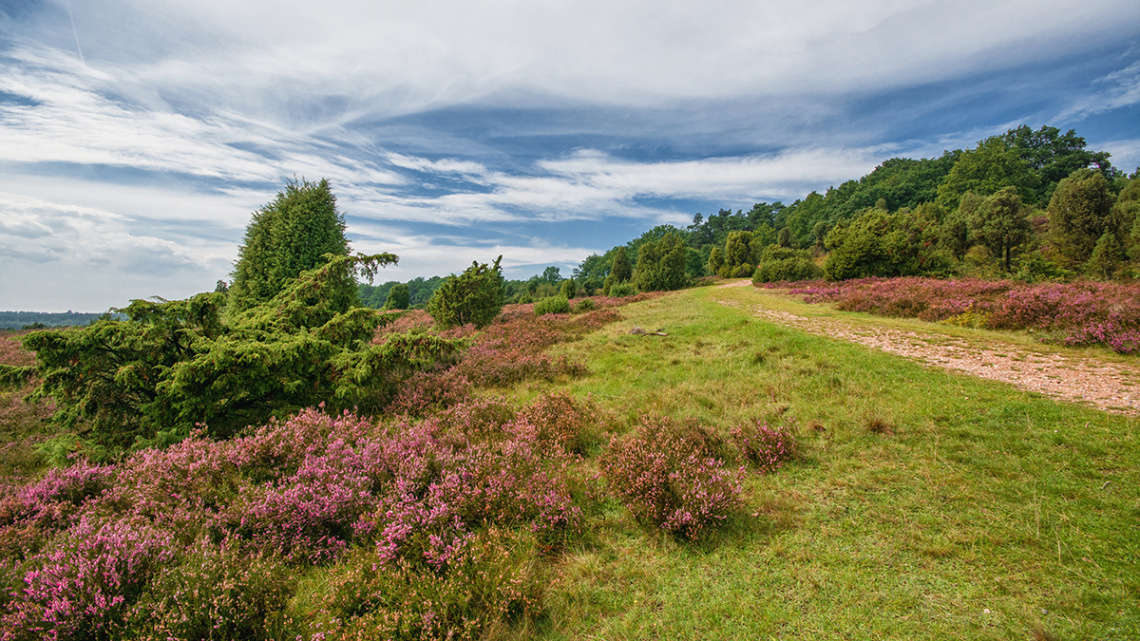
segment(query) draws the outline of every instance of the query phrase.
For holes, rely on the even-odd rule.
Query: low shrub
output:
[[[574,313],[582,313],[590,311],[595,309],[595,305],[593,300],[589,298],[584,298],[577,303],[573,309]]]
[[[720,455],[721,447],[717,439],[693,422],[678,422],[662,417],[646,417],[634,433],[611,443],[601,460],[602,471],[612,490],[639,521],[651,524],[674,535],[694,540],[698,539],[741,508],[743,468],[735,471],[726,468]]]
[[[822,270],[807,255],[798,257],[768,261],[760,264],[752,275],[753,283],[786,281],[792,282],[818,279],[822,277]]]
[[[491,528],[472,537],[462,548],[446,571],[438,572],[405,563],[387,565],[373,552],[362,550],[339,566],[328,580],[328,588],[317,604],[309,625],[314,639],[328,634],[337,639],[448,640],[472,640],[486,638],[489,633],[532,620],[540,613],[544,581],[535,536],[523,532]]]
[[[637,290],[636,286],[628,282],[614,283],[610,288],[608,294],[609,297],[618,298],[622,298],[632,296],[636,294]]]
[[[129,615],[125,627],[142,639],[208,639],[221,641],[266,640],[274,638],[273,628],[282,624],[295,580],[294,570],[277,556],[249,550],[232,539],[215,545],[209,538],[200,538],[184,552],[179,563],[166,566],[157,573]]]
[[[430,372],[418,372],[402,383],[400,388],[387,410],[391,413],[424,416],[454,405],[468,398],[470,394],[471,382],[456,367]]]
[[[541,316],[548,314],[566,314],[570,313],[570,307],[567,297],[559,295],[542,299],[534,304],[534,315]]]
[[[792,459],[796,454],[796,443],[794,430],[791,424],[780,426],[772,426],[766,421],[759,421],[755,424],[734,428],[730,433],[742,456],[760,473],[772,473],[781,467],[785,461]]]

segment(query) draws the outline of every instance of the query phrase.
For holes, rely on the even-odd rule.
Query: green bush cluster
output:
[[[534,304],[534,311],[537,316],[549,314],[565,314],[570,313],[570,304],[566,297],[560,295],[542,299]]]

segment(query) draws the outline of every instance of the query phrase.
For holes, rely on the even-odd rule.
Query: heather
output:
[[[1132,534],[1140,466],[1134,418],[1095,411],[763,321],[750,310],[774,303],[802,316],[807,304],[757,288],[699,288],[651,298],[617,309],[601,297],[589,313],[539,317],[530,305],[510,306],[486,328],[460,327],[442,332],[410,315],[407,330],[377,337],[429,335],[462,341],[457,361],[426,368],[399,382],[379,413],[318,406],[262,422],[219,440],[203,427],[163,449],[146,448],[103,463],[73,456],[66,466],[0,486],[0,627],[9,638],[272,639],[862,638],[1133,638],[1140,627],[1135,611],[1137,540]],[[481,344],[581,366],[577,373],[531,376],[499,364],[505,375],[475,382],[463,368],[471,348]]]
[[[1038,335],[1043,342],[1075,346],[1100,345],[1123,354],[1140,352],[1140,285],[1090,281],[1031,284],[1014,281],[992,281],[972,279],[948,280],[921,278],[878,279],[869,278],[835,283],[809,282],[790,286],[789,292],[804,296],[804,301],[833,303],[838,309],[1003,330],[1022,330]]]
[[[165,450],[145,449],[114,465],[96,466],[80,461],[21,488],[6,487],[0,514],[0,539],[9,571],[5,575],[7,638],[118,638],[131,635],[194,638],[204,630],[215,630],[213,639],[264,635],[264,621],[288,619],[287,602],[303,573],[326,566],[336,573],[347,558],[368,557],[375,564],[372,580],[386,585],[411,581],[412,594],[449,590],[436,607],[417,602],[423,616],[439,620],[423,629],[441,638],[460,629],[471,639],[489,622],[461,595],[491,566],[530,567],[540,562],[539,550],[558,550],[581,532],[584,515],[571,496],[573,451],[586,436],[593,411],[566,396],[553,396],[515,413],[484,401],[455,407],[438,419],[377,423],[352,414],[308,410],[227,441],[214,441],[201,431]],[[534,587],[518,586],[511,568],[498,589],[517,596],[486,595],[488,611],[514,617],[514,598],[533,600]],[[513,540],[529,541],[533,552],[520,557]],[[352,617],[336,615],[348,632],[359,627]],[[305,612],[305,620],[323,617],[320,612]],[[398,607],[391,616],[407,617]]]

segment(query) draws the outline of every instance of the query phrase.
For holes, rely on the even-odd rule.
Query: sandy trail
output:
[[[995,348],[989,340],[985,346],[972,344],[964,340],[935,333],[925,334],[885,327],[858,325],[840,320],[815,318],[754,306],[750,311],[760,318],[818,335],[857,343],[934,366],[1008,383],[1018,387],[1068,401],[1083,402],[1108,412],[1140,416],[1140,365],[1124,365],[1085,356],[1073,357],[1065,355],[1027,351],[1024,346],[1010,343]],[[718,303],[742,309],[745,305],[738,301],[713,299]],[[750,281],[728,283],[719,287],[751,286]]]

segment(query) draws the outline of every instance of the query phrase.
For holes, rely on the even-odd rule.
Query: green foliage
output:
[[[1097,242],[1086,266],[1086,272],[1097,278],[1108,280],[1114,278],[1119,272],[1125,259],[1124,250],[1117,238],[1116,234],[1111,231],[1106,231]]]
[[[938,188],[936,202],[946,210],[956,209],[963,194],[971,192],[985,197],[1009,186],[1015,187],[1019,195],[1032,202],[1036,201],[1036,189],[1039,185],[1039,180],[1030,170],[1029,166],[1003,137],[995,136],[979,142],[975,149],[963,152],[943,182]]]
[[[748,231],[735,231],[729,233],[725,247],[725,252],[724,263],[734,268],[745,263],[753,263],[751,243],[752,239],[752,233]]]
[[[718,274],[725,261],[723,252],[719,246],[714,246],[711,250],[707,266],[710,273]]]
[[[633,282],[640,291],[663,291],[679,289],[685,285],[686,249],[680,234],[668,233],[658,242],[647,242],[640,247]]]
[[[1107,177],[1116,173],[1110,164],[1108,152],[1094,152],[1086,149],[1086,140],[1071,130],[1062,135],[1056,127],[1043,126],[1035,132],[1025,124],[1006,132],[1002,137],[1038,178],[1037,202],[1046,204],[1059,182],[1076,171],[1094,166]]]
[[[1080,265],[1088,260],[1101,237],[1109,230],[1113,201],[1108,182],[1102,174],[1088,169],[1080,169],[1059,183],[1048,206],[1049,234],[1055,251],[1070,265]]]
[[[396,284],[389,292],[384,308],[394,310],[401,310],[408,309],[410,302],[410,293],[407,285],[403,284]]]
[[[534,311],[537,316],[542,316],[548,314],[565,314],[570,313],[570,307],[568,299],[563,296],[554,296],[540,300],[534,304]]]
[[[254,213],[245,235],[233,273],[234,281],[230,293],[230,306],[238,312],[271,300],[284,288],[287,282],[297,277],[304,271],[314,269],[327,262],[328,255],[345,256],[349,253],[343,216],[337,211],[335,199],[326,179],[317,183],[289,181],[283,191],[278,193],[275,200]],[[337,298],[355,297],[356,283],[351,280],[335,283]]]
[[[761,262],[752,277],[754,283],[768,282],[795,281],[818,279],[823,275],[822,269],[812,260],[809,252],[805,250],[792,250],[776,247],[785,251],[779,252],[768,252],[769,257],[762,257]]]
[[[573,309],[574,313],[583,313],[595,309],[595,305],[594,301],[590,298],[584,298],[577,303]]]
[[[439,328],[449,328],[469,324],[481,327],[488,325],[500,313],[504,300],[503,287],[504,283],[500,267],[501,255],[490,266],[476,262],[459,276],[452,275],[436,292],[428,303],[427,310]]]
[[[610,288],[608,295],[612,297],[619,298],[635,295],[638,291],[636,287],[631,283],[625,282],[627,283],[617,283]]]
[[[873,276],[934,275],[943,277],[952,271],[952,257],[936,248],[940,227],[931,206],[924,206],[912,211],[905,208],[892,215],[880,209],[870,209],[850,223],[837,226],[827,236],[826,245],[831,251],[823,266],[824,276],[830,280],[840,280]]]
[[[571,279],[567,279],[562,282],[560,286],[560,295],[564,298],[569,299],[574,298],[577,293],[577,284]]]
[[[1012,254],[1015,248],[1029,240],[1031,229],[1027,217],[1030,208],[1024,205],[1014,187],[1006,187],[985,199],[978,207],[970,222],[973,233],[993,254],[1002,257],[1004,270],[1009,273],[1012,263]]]
[[[620,283],[629,281],[632,278],[633,272],[625,247],[617,247],[614,252],[609,275],[613,277],[613,282]]]
[[[356,293],[341,286],[358,275],[370,277],[379,266],[395,263],[395,255],[339,256],[325,265],[302,273],[270,301],[223,320],[224,294],[200,294],[184,301],[134,301],[122,311],[128,320],[104,320],[82,329],[34,332],[24,337],[25,346],[36,352],[41,384],[35,394],[54,399],[58,407],[54,420],[113,453],[148,444],[176,440],[201,423],[214,436],[228,436],[246,426],[322,403],[332,409],[379,409],[403,378],[455,355],[455,344],[430,336],[398,336],[379,346],[369,343],[384,318],[369,309],[351,307]]]

